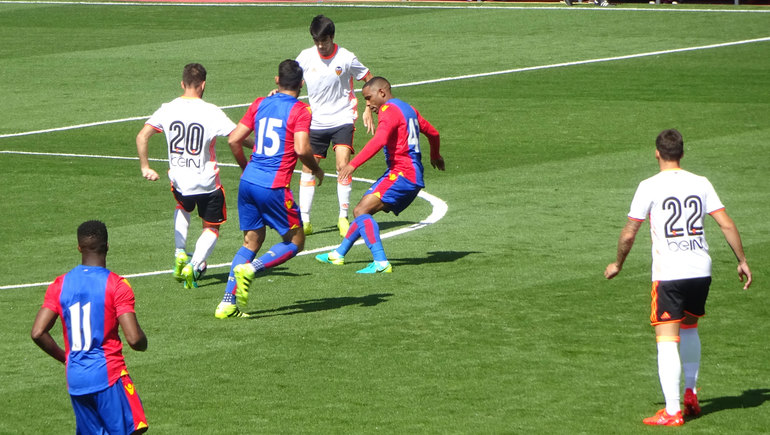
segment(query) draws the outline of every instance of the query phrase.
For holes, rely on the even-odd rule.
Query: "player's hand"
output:
[[[435,159],[431,159],[431,165],[435,168],[439,170],[444,171],[445,169],[445,163],[443,157],[439,156],[439,157]]]
[[[367,105],[362,116],[363,123],[366,128],[368,133],[373,135],[375,131],[375,125],[371,109]]]
[[[616,262],[614,262],[609,264],[606,268],[604,272],[604,275],[606,279],[611,279],[618,275],[621,269],[620,268]]]
[[[349,164],[348,164],[338,171],[337,179],[340,180],[345,180],[350,178],[355,170],[356,169]]]
[[[278,89],[274,89],[270,91],[267,96],[269,97],[275,95],[277,92],[278,94]]]
[[[157,181],[159,178],[159,174],[158,176],[157,172],[150,168],[142,168],[142,176],[146,179],[150,181]]]
[[[745,281],[743,289],[746,290],[748,289],[752,282],[752,275],[748,265],[745,261],[737,265],[737,270],[740,281],[743,282],[745,277]]]
[[[321,186],[325,175],[323,170],[319,168],[315,171],[313,171],[313,175],[314,175],[317,181],[316,182],[316,186],[319,187]]]

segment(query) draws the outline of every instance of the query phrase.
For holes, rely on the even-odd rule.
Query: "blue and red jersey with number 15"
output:
[[[298,132],[309,132],[311,117],[310,106],[298,100],[294,97],[283,93],[277,93],[268,97],[260,97],[253,102],[239,123],[255,131],[255,144],[249,162],[242,175],[241,179],[256,185],[269,188],[287,188],[290,184],[293,171],[296,165],[297,157],[294,147],[294,134]]]

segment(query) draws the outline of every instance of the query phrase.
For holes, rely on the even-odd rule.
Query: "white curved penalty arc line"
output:
[[[448,204],[443,200],[421,189],[417,196],[428,202],[432,208],[431,214],[423,220],[417,223],[380,234],[381,239],[385,239],[408,233],[436,223],[445,216],[448,211]],[[138,160],[138,157],[92,155],[65,153],[53,153],[10,151],[0,150],[0,154],[10,154],[67,157],[112,159],[119,160]],[[32,283],[0,286],[1,290],[48,286],[51,282]],[[167,274],[172,273],[172,269],[122,275],[125,278],[132,278]],[[300,252],[297,256],[308,255],[330,251],[339,245],[330,245]],[[231,262],[207,266],[211,269],[230,267]],[[377,180],[354,177],[354,181],[373,183]],[[232,167],[238,168],[238,164],[218,163],[219,166]],[[166,162],[168,159],[150,159],[151,161]],[[357,240],[354,245],[362,245],[364,240]],[[326,176],[336,178],[336,174],[325,174]]]

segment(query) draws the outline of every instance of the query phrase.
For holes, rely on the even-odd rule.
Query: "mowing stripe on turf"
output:
[[[490,72],[440,78],[400,84],[393,84],[393,88],[407,87],[452,81],[479,78],[500,75],[573,66],[633,59],[654,56],[728,47],[740,45],[764,42],[770,42],[770,36],[766,37],[705,45],[664,50],[609,57],[567,62],[536,66],[519,68]],[[149,115],[95,122],[49,129],[7,134],[0,135],[0,139],[70,130],[104,125],[149,119]],[[225,109],[247,107],[252,103],[224,106],[219,107]],[[307,95],[299,98],[306,99]]]

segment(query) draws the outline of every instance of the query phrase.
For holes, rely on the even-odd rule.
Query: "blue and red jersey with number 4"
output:
[[[311,117],[310,106],[298,100],[294,97],[283,93],[277,93],[268,97],[260,97],[253,102],[239,123],[255,131],[255,144],[249,162],[242,175],[242,179],[259,186],[270,188],[284,188],[289,186],[297,160],[297,155],[294,148],[294,134],[298,132],[309,132]]]
[[[133,291],[125,279],[105,268],[79,265],[66,274],[60,276],[47,288],[43,306],[57,313],[62,320],[66,357],[66,376],[69,393],[73,395],[84,395],[104,390],[115,383],[127,368],[122,353],[122,345],[118,332],[118,317],[125,313],[134,312],[135,299]]]
[[[390,173],[400,175],[419,186],[424,188],[423,173],[423,166],[421,162],[420,133],[424,133],[429,140],[431,159],[439,158],[439,132],[410,105],[398,99],[393,98],[379,108],[377,129],[374,136],[350,163],[353,167],[357,168],[372,157],[383,148],[386,160]]]

